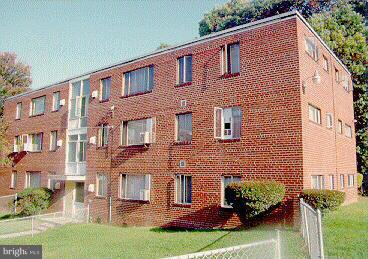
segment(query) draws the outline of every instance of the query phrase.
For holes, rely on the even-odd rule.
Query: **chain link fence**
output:
[[[300,202],[301,222],[301,230],[303,238],[308,248],[308,251],[311,259],[324,258],[323,236],[322,235],[322,226],[321,219],[322,219],[320,210],[314,210],[310,205],[306,203],[301,198]]]
[[[237,259],[238,258],[272,259],[281,259],[281,245],[280,234],[278,230],[277,230],[275,238],[243,245],[236,246],[225,248],[190,254],[173,257],[169,257],[165,259],[199,259],[214,258],[218,259],[233,258]]]

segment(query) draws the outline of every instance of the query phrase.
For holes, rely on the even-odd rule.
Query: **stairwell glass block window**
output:
[[[107,77],[109,78],[102,79],[101,82],[101,101],[105,101],[109,100],[110,96],[111,88],[111,77]]]
[[[179,174],[175,176],[176,194],[176,203],[181,204],[191,204],[192,202],[192,176]]]
[[[221,203],[222,207],[231,207],[231,205],[227,200],[225,194],[225,190],[228,185],[235,182],[239,182],[241,181],[241,177],[239,176],[224,176],[222,177],[221,200],[222,201]]]
[[[30,116],[34,116],[44,114],[45,110],[45,102],[46,98],[45,96],[41,96],[43,97],[34,98],[31,100],[30,107]]]
[[[143,200],[148,201],[150,198],[150,175],[148,174],[141,175],[135,174],[121,174],[120,181],[120,198],[126,199],[139,200]]]
[[[97,185],[97,191],[96,195],[101,197],[105,197],[107,193],[107,176],[105,174],[99,173],[98,172],[96,181]]]
[[[220,139],[239,139],[241,136],[242,114],[241,108],[239,107],[221,108],[215,107],[214,112],[214,128],[215,138]]]
[[[176,135],[177,135],[176,141],[182,142],[186,142],[186,141],[190,142],[192,139],[192,114],[190,113],[186,113],[188,114],[180,114],[176,116],[177,127],[177,131]]]
[[[314,106],[309,104],[309,108],[308,106],[309,112],[309,120],[319,124],[321,124],[321,110],[318,108]]]
[[[153,118],[146,118],[148,119],[135,120],[123,122],[122,125],[121,134],[122,132],[121,139],[121,143],[123,146],[136,145],[142,145],[152,143],[154,142],[154,137],[155,119]]]
[[[240,52],[239,43],[236,43],[232,44],[228,44],[222,47],[221,50],[221,71],[222,75],[239,73],[240,71]]]
[[[192,56],[190,55],[186,56],[185,56],[178,58],[177,63],[178,68],[177,80],[177,84],[181,84],[185,83],[192,82]]]
[[[124,78],[123,95],[126,96],[133,95],[141,93],[149,92],[153,89],[154,83],[154,66],[149,66],[147,67],[141,68],[136,70],[125,73],[124,72],[123,80]]]
[[[53,101],[52,105],[53,105],[52,111],[58,111],[60,108],[60,92],[58,91],[59,92],[54,92],[53,95]]]

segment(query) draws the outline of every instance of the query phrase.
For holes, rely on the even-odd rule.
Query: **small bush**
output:
[[[20,214],[24,216],[28,216],[38,214],[45,210],[49,207],[51,203],[51,199],[52,191],[46,188],[28,188],[23,191],[19,193],[18,192],[17,201],[17,210]]]
[[[247,181],[234,183],[229,184],[226,188],[225,193],[227,199],[232,205],[236,213],[246,218],[246,219],[250,219],[268,212],[282,201],[285,195],[285,186],[282,184],[275,181]]]
[[[332,190],[323,190],[307,189],[303,191],[301,195],[301,199],[302,197],[306,203],[310,204],[313,208],[322,210],[320,211],[322,212],[327,212],[331,210],[335,210],[344,202],[345,198],[345,193],[340,191]]]

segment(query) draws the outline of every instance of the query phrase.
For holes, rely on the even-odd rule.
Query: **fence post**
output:
[[[322,220],[321,213],[319,209],[317,209],[317,221],[318,233],[320,253],[320,258],[323,259],[324,259],[324,247],[323,243],[322,228]]]
[[[277,238],[276,242],[277,240],[276,247],[276,257],[277,259],[281,259],[281,243],[280,230],[276,229]]]
[[[109,199],[109,223],[113,222],[112,221],[112,196],[110,196]]]
[[[304,223],[305,227],[305,231],[306,237],[309,253],[310,254],[311,254],[311,250],[310,239],[308,223],[307,211],[306,208],[303,208]],[[304,203],[303,199],[301,202],[303,202]]]
[[[31,219],[31,232],[33,238],[34,235],[34,216],[32,216]]]
[[[87,207],[87,223],[91,222],[90,221],[90,206],[91,202],[89,199]]]
[[[16,214],[17,204],[17,193],[15,193],[14,202],[14,216]]]

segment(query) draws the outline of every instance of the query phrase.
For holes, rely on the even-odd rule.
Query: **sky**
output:
[[[0,0],[0,52],[12,52],[16,53],[20,61],[31,66],[32,88],[36,89],[77,75],[153,51],[162,43],[167,43],[172,45],[191,40],[199,36],[198,29],[198,24],[202,17],[216,6],[223,4],[227,0],[191,0],[111,1],[80,1],[76,0],[52,1],[14,1]]]

